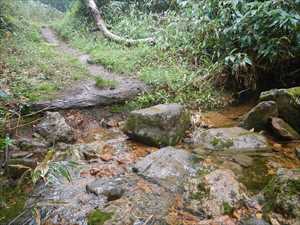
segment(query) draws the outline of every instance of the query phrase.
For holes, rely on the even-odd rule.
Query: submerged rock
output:
[[[276,176],[270,182],[265,188],[263,192],[266,200],[265,207],[265,211],[269,211],[273,210],[278,213],[281,214],[287,218],[292,218],[300,221],[300,170],[298,169],[291,170],[285,169],[279,169]]]
[[[52,143],[60,142],[64,142],[68,143],[73,141],[74,139],[74,134],[72,129],[66,122],[64,118],[60,113],[56,112],[47,112],[45,117],[36,127],[36,131],[48,141]]]
[[[296,88],[284,89],[275,89],[261,93],[260,98],[261,101],[274,101],[276,102],[278,107],[279,115],[282,118],[288,123],[295,129],[299,132],[300,132],[300,100],[299,102],[300,96],[300,87],[294,87]]]
[[[272,129],[276,135],[280,137],[281,138],[288,140],[295,140],[300,139],[300,136],[298,132],[293,129],[290,125],[280,118],[273,117],[272,119],[271,117],[271,123]]]
[[[261,102],[252,109],[245,115],[241,125],[243,127],[246,129],[250,129],[254,128],[256,130],[262,130],[266,128],[268,123],[269,118],[278,116],[278,110],[276,102],[272,101],[263,101],[265,102]]]
[[[183,150],[178,149],[171,147],[167,147],[159,150],[159,151],[152,153],[139,161],[135,164],[134,169],[138,174],[147,179],[159,184],[164,187],[170,190],[174,191],[181,190],[182,186],[186,179],[193,171],[191,163],[191,155],[187,152]]]
[[[205,130],[200,129],[195,131],[193,135],[193,143],[194,145],[203,147],[210,150],[226,150],[247,151],[257,151],[270,149],[266,138],[258,133],[253,132],[249,132],[249,131],[239,127],[232,127],[230,128],[220,128]]]
[[[184,109],[184,107],[178,104],[163,104],[148,108],[131,112],[126,122],[124,129],[125,133],[134,139],[150,145],[161,147],[165,146],[176,145],[182,138],[190,123],[190,118],[188,113]]]

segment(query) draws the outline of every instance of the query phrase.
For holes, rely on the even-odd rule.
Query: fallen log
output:
[[[140,39],[131,39],[125,38],[115,34],[108,30],[107,26],[101,15],[101,14],[94,0],[84,0],[91,13],[94,18],[97,29],[107,38],[118,43],[119,43],[131,46],[132,45],[136,45],[140,43],[144,43],[155,44],[155,39],[151,37],[150,38]]]

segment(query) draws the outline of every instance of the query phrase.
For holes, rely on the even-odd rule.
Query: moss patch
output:
[[[216,137],[215,136],[211,142],[212,145],[217,148],[222,149],[227,149],[233,146],[233,141],[231,140],[224,140],[220,138]]]
[[[88,215],[88,225],[102,225],[107,221],[111,219],[113,215],[113,213],[110,213],[104,212],[98,209],[95,210]]]
[[[231,215],[233,213],[234,209],[229,203],[225,202],[223,202],[223,213],[226,215]]]
[[[268,183],[272,178],[272,176],[268,174],[268,167],[267,167],[265,159],[259,157],[254,158],[255,162],[252,166],[248,167],[243,170],[243,174],[240,177],[239,181],[245,185],[249,191],[255,194],[260,192]]]

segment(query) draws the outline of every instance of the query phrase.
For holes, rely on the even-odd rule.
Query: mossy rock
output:
[[[245,115],[241,125],[243,127],[246,129],[250,129],[254,128],[256,130],[264,130],[267,126],[269,118],[278,116],[278,108],[276,102],[272,101],[263,101],[258,104],[253,108]]]
[[[215,128],[207,130],[200,129],[195,131],[193,134],[193,144],[196,146],[202,147],[209,150],[220,151],[224,150],[243,151],[255,151],[268,150],[269,146],[266,138],[259,134],[254,132],[249,132],[249,131],[239,127],[232,127],[228,128]],[[196,152],[199,149],[195,149]]]
[[[265,188],[263,192],[266,200],[264,207],[264,211],[267,212],[274,211],[281,214],[287,218],[295,218],[300,220],[300,197],[299,199],[300,193],[300,169],[289,170],[287,169],[278,169],[277,176],[273,178]]]
[[[279,117],[283,118],[283,119],[295,129],[299,132],[300,132],[300,87],[294,87],[296,88],[284,89],[275,89],[261,93],[260,97],[260,101],[275,101],[277,104],[279,113]]]
[[[189,126],[190,122],[190,115],[188,111],[184,109],[184,107],[178,104],[163,104],[144,109],[131,112],[129,116],[123,129],[126,134],[132,138],[136,140],[149,145],[158,147],[173,146],[177,144],[181,140]]]
[[[113,213],[110,213],[104,212],[98,209],[95,210],[88,215],[88,225],[104,225],[105,222],[111,219],[112,219]]]

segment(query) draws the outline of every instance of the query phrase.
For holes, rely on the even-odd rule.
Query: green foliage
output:
[[[222,69],[222,75],[227,74],[230,80],[234,80],[236,85],[240,88],[251,88],[256,89],[264,79],[270,79],[270,77],[276,81],[296,75],[299,70],[299,56],[300,6],[297,0],[268,0],[262,1],[254,0],[210,0],[198,1],[189,0],[185,1],[150,1],[145,2],[141,1],[107,1],[102,10],[108,23],[113,25],[112,30],[125,36],[137,38],[155,35],[158,39],[157,47],[173,53],[177,57],[182,57],[202,68],[208,61],[212,64],[217,63]],[[157,14],[149,7],[159,3],[164,14]],[[220,73],[214,73],[215,78],[220,79]],[[161,6],[167,4],[166,8]]]
[[[10,137],[6,136],[5,138],[0,138],[0,152],[5,150],[6,148],[12,144],[12,139],[11,141]]]
[[[96,77],[95,79],[96,83],[96,87],[101,88],[106,88],[115,89],[117,85],[117,81],[113,80],[106,80],[99,76],[100,77]]]
[[[41,179],[47,184],[61,183],[61,178],[63,178],[70,182],[72,178],[70,172],[71,169],[77,167],[79,164],[75,162],[71,161],[57,161],[59,162],[54,161],[55,151],[53,150],[49,150],[43,161],[33,170],[31,174],[32,180],[34,184]]]
[[[174,22],[165,35],[166,45],[188,53],[192,57],[197,57],[201,65],[203,56],[207,57],[214,62],[218,61],[223,63],[225,67],[241,86],[255,88],[257,83],[260,79],[264,79],[263,75],[272,75],[276,78],[285,76],[297,68],[289,66],[289,62],[299,58],[299,51],[300,9],[298,0],[279,1],[271,0],[264,1],[236,0],[208,0],[197,3],[190,1],[183,7],[180,17],[185,19],[179,20],[175,15]],[[169,33],[176,33],[177,35],[170,36]]]
[[[94,63],[98,63],[115,72],[127,74],[136,74],[144,81],[153,87],[153,91],[144,95],[138,97],[133,101],[124,106],[113,107],[115,111],[126,110],[143,107],[158,103],[177,102],[185,104],[200,105],[204,108],[212,108],[221,106],[224,103],[221,99],[222,91],[217,91],[208,83],[198,82],[198,78],[208,74],[212,74],[219,71],[219,67],[218,63],[211,63],[208,59],[202,64],[206,66],[200,69],[191,66],[187,60],[179,55],[170,50],[167,51],[159,45],[155,47],[145,45],[141,45],[133,47],[122,46],[109,41],[96,33],[90,33],[93,25],[87,18],[91,17],[84,14],[87,9],[78,1],[73,6],[64,19],[53,25],[60,36],[69,41],[74,46],[90,54]],[[113,22],[113,31],[129,37],[140,38],[150,36],[153,32],[157,30],[158,22],[152,17],[136,9],[131,7],[129,13],[125,15],[121,10],[117,12],[111,11],[114,14],[119,16],[112,16],[117,19],[108,19],[108,23]]]

